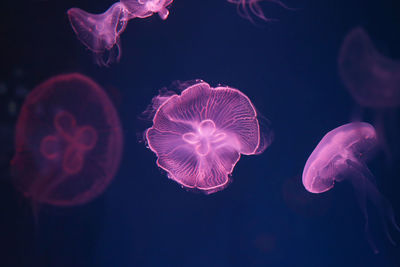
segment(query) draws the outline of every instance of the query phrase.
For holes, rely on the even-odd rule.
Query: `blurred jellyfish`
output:
[[[115,175],[119,165],[122,151],[122,134],[120,122],[116,111],[113,105],[102,88],[89,78],[80,74],[67,74],[53,77],[36,87],[28,96],[22,108],[17,122],[15,143],[16,149],[11,165],[14,186],[35,204],[47,204],[61,206],[70,206],[86,203],[102,193],[107,187]]]
[[[388,223],[400,232],[400,229],[395,221],[394,214],[391,206],[387,199],[378,191],[373,175],[367,167],[366,162],[372,155],[377,146],[377,138],[375,130],[370,124],[362,122],[356,122],[343,125],[327,133],[319,143],[308,159],[304,168],[302,180],[305,188],[312,193],[323,193],[333,188],[335,182],[340,182],[346,180],[350,181],[353,186],[360,206],[366,222],[365,229],[368,241],[375,253],[379,253],[370,235],[367,207],[367,202],[371,201],[379,211],[387,238],[394,244],[388,229]]]
[[[118,2],[111,6],[108,10],[101,14],[92,14],[78,8],[72,8],[68,10],[68,16],[72,27],[79,40],[90,50],[95,53],[97,61],[99,65],[107,65],[115,61],[119,61],[121,56],[120,39],[120,34],[125,30],[128,19],[128,12],[122,3]]]
[[[167,8],[174,0],[121,0],[120,2],[124,5],[129,12],[129,17],[132,18],[138,17],[139,18],[145,18],[151,16],[156,13],[164,20],[168,18],[169,12]]]
[[[261,6],[260,7],[260,2],[269,2],[280,5],[282,7],[286,9],[290,9],[284,3],[279,0],[226,0],[230,3],[237,5],[238,11],[240,16],[253,22],[254,21],[253,17],[255,17],[264,21],[272,21],[275,19],[270,18],[265,15],[263,10]]]
[[[386,140],[385,121],[387,119],[398,123],[398,119],[396,112],[392,112],[391,109],[400,107],[400,62],[387,57],[381,54],[375,47],[370,38],[364,29],[360,27],[356,27],[346,36],[339,53],[338,66],[340,77],[354,99],[362,107],[374,109],[374,119],[379,138],[389,159],[391,159],[391,150]]]
[[[375,108],[390,107],[396,107],[400,106],[400,62],[386,57],[377,51],[368,35],[363,28],[357,27],[350,32],[346,37],[342,45],[339,55],[339,73],[344,83],[356,101],[362,106]]]
[[[158,166],[166,171],[169,178],[177,182],[186,188],[199,190],[208,194],[224,189],[230,181],[229,177],[240,158],[240,154],[251,155],[262,153],[269,144],[261,133],[256,111],[248,97],[238,90],[228,87],[211,88],[207,83],[200,81],[195,84],[186,88],[180,95],[175,94],[166,96],[161,95],[153,99],[153,103],[157,103],[157,109],[153,119],[153,126],[146,131],[146,139],[149,147],[158,157],[157,162]]]

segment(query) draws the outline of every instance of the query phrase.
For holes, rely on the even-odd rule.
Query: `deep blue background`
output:
[[[66,16],[67,9],[75,6],[94,13],[106,10],[113,2],[102,0],[14,1],[8,0],[0,10],[0,85],[1,117],[0,248],[0,266],[309,266],[400,266],[400,247],[391,246],[384,236],[375,209],[371,209],[373,232],[382,253],[374,256],[366,240],[363,229],[364,221],[349,183],[339,183],[329,192],[319,195],[311,195],[301,186],[301,173],[308,156],[326,132],[357,117],[373,123],[376,112],[383,113],[386,137],[393,155],[391,161],[381,152],[369,165],[376,176],[381,192],[391,201],[396,214],[400,217],[400,156],[398,110],[363,110],[356,105],[340,81],[337,70],[337,54],[344,36],[355,26],[365,27],[380,50],[388,56],[400,59],[400,6],[389,0],[334,0],[295,0],[284,2],[299,9],[291,11],[269,4],[263,5],[266,14],[280,20],[276,22],[253,24],[237,15],[235,7],[224,0],[175,0],[170,9],[170,17],[165,22],[156,17],[131,20],[121,37],[123,55],[120,63],[104,69],[95,65],[89,51],[76,39]],[[123,124],[125,139],[124,153],[120,169],[114,181],[105,193],[87,205],[69,208],[41,207],[38,223],[34,223],[30,204],[11,185],[8,163],[13,153],[13,130],[24,93],[51,76],[69,72],[79,72],[91,77],[104,87],[116,105]],[[138,137],[150,125],[138,117],[161,88],[177,80],[192,80],[197,78],[205,80],[213,86],[224,84],[240,89],[251,99],[261,114],[270,120],[275,134],[274,143],[260,156],[243,156],[233,172],[233,183],[223,191],[208,196],[185,191],[172,181],[155,164],[155,156]],[[394,239],[400,244],[400,233],[393,233]],[[15,113],[10,108],[11,102],[16,104]]]

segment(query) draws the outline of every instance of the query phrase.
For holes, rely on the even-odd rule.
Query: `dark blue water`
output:
[[[368,31],[379,50],[389,57],[400,59],[400,5],[389,0],[372,1],[340,0],[334,1],[300,0],[286,3],[299,9],[291,11],[272,5],[264,5],[264,12],[280,21],[255,25],[237,15],[235,7],[224,0],[175,0],[165,22],[154,16],[147,19],[130,21],[121,37],[122,53],[121,62],[104,69],[95,65],[90,53],[76,38],[69,24],[66,10],[75,6],[94,13],[106,10],[114,1],[65,0],[16,2],[9,0],[0,11],[1,59],[0,80],[9,90],[1,95],[1,130],[0,243],[0,266],[294,266],[400,266],[400,247],[392,246],[384,236],[376,210],[371,208],[371,225],[380,254],[374,256],[364,234],[364,220],[350,184],[339,182],[332,191],[316,196],[309,195],[301,185],[301,174],[307,158],[326,132],[363,114],[365,121],[374,123],[374,110],[362,110],[353,100],[338,77],[337,56],[343,38],[354,26],[362,26]],[[124,129],[125,143],[121,167],[114,181],[104,194],[87,205],[69,208],[41,207],[38,224],[34,223],[30,203],[12,188],[8,167],[13,151],[13,131],[19,108],[24,98],[16,92],[21,87],[31,90],[37,84],[54,75],[69,72],[79,72],[91,77],[104,87],[118,109]],[[233,173],[233,183],[223,191],[208,196],[185,191],[167,177],[155,164],[156,157],[141,141],[141,134],[150,124],[139,117],[158,90],[177,80],[202,79],[214,86],[222,84],[240,89],[251,99],[261,114],[271,121],[275,142],[260,156],[242,156]],[[384,110],[386,136],[393,155],[390,161],[382,152],[369,164],[381,191],[392,203],[395,213],[400,217],[400,157],[398,109]],[[400,243],[400,233],[393,233],[394,240]],[[15,112],[10,111],[9,102],[16,103]]]

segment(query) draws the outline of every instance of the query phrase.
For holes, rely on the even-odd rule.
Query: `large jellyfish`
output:
[[[335,182],[340,182],[346,180],[350,181],[353,186],[360,206],[366,222],[365,227],[367,238],[374,252],[379,253],[370,235],[367,207],[367,202],[370,201],[375,205],[379,212],[383,222],[385,232],[389,240],[394,243],[389,233],[388,224],[400,231],[400,229],[395,221],[393,211],[391,206],[387,199],[380,193],[376,186],[373,175],[367,167],[366,162],[372,155],[377,146],[377,137],[374,127],[367,123],[361,122],[356,122],[343,125],[327,133],[319,143],[308,159],[304,168],[302,180],[305,188],[312,193],[323,193],[333,188]]]
[[[228,87],[211,88],[207,83],[202,81],[187,88],[179,95],[174,94],[167,97],[156,97],[157,102],[161,99],[162,103],[158,108],[153,119],[153,126],[146,131],[146,139],[149,147],[158,157],[157,162],[158,166],[167,171],[169,177],[187,189],[196,189],[208,194],[224,189],[228,184],[230,175],[239,159],[241,154],[250,155],[261,153],[268,144],[261,134],[256,111],[248,97],[238,90]]]
[[[79,74],[67,74],[53,77],[36,87],[28,96],[21,110],[16,129],[16,151],[11,165],[15,187],[35,204],[47,204],[59,206],[68,206],[86,203],[102,193],[107,187],[115,175],[119,165],[122,151],[122,132],[120,122],[116,111],[113,105],[102,88],[89,78]]]
[[[387,57],[378,52],[365,30],[361,27],[357,27],[350,32],[346,37],[342,45],[339,55],[339,62],[338,60],[339,72],[342,80],[356,101],[362,106],[375,108],[390,107],[396,107],[400,106],[400,62]]]
[[[237,5],[238,11],[240,16],[253,22],[254,21],[253,17],[255,17],[264,21],[271,21],[275,19],[270,18],[265,15],[263,10],[261,6],[260,7],[260,2],[269,2],[280,5],[282,7],[286,9],[289,9],[289,7],[285,5],[282,1],[278,0],[226,0],[230,3]]]
[[[92,14],[78,8],[70,8],[67,13],[72,27],[78,38],[88,49],[95,53],[97,63],[100,65],[108,65],[115,61],[119,61],[121,56],[120,39],[120,34],[125,30],[128,19],[128,12],[122,3],[118,2],[111,6],[108,10],[101,14]]]
[[[160,18],[164,20],[168,18],[169,12],[167,8],[173,1],[174,0],[122,0],[119,2],[123,3],[126,8],[129,12],[131,17],[145,18],[151,16],[155,13],[157,13],[160,17]]]

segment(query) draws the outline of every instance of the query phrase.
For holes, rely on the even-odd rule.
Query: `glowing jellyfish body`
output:
[[[241,16],[251,21],[253,21],[253,17],[266,21],[270,21],[274,19],[269,18],[265,15],[263,10],[261,6],[260,5],[261,2],[269,2],[277,4],[284,8],[288,9],[288,8],[284,3],[279,0],[226,0],[230,3],[237,5],[238,11]]]
[[[108,10],[101,14],[92,14],[78,8],[72,8],[68,10],[68,16],[72,27],[79,40],[90,50],[95,53],[97,64],[106,66],[113,62],[118,62],[121,56],[120,35],[124,31],[129,20],[135,18],[146,18],[157,12],[162,20],[167,19],[169,12],[167,8],[174,0],[123,0],[113,4]]]
[[[146,137],[149,147],[158,156],[157,165],[167,171],[170,178],[187,188],[197,189],[208,194],[221,190],[226,187],[229,181],[229,177],[239,159],[241,154],[250,155],[261,153],[265,148],[260,139],[260,129],[256,111],[248,97],[236,89],[225,87],[211,88],[206,82],[201,82],[187,88],[179,95],[173,95],[166,98],[164,103],[157,110],[153,120],[153,126],[146,131]]]
[[[120,2],[125,6],[129,13],[130,18],[134,18],[136,17],[141,18],[145,18],[151,16],[156,13],[164,20],[168,18],[169,12],[167,8],[174,0],[121,0]]]
[[[349,180],[353,186],[355,191],[361,208],[366,220],[366,224],[365,228],[369,242],[375,252],[378,252],[369,234],[367,209],[366,204],[369,199],[377,207],[383,219],[387,216],[393,227],[400,230],[394,220],[394,216],[391,206],[385,198],[378,190],[374,182],[374,177],[364,162],[368,159],[376,148],[378,143],[376,133],[374,127],[367,123],[361,122],[354,122],[339,127],[326,134],[319,143],[308,159],[304,168],[302,180],[305,188],[312,193],[322,193],[331,189],[337,181]],[[393,242],[388,232],[387,225],[387,221],[383,220],[387,237]]]
[[[111,6],[108,10],[101,14],[92,14],[78,8],[72,8],[68,10],[68,16],[72,27],[79,40],[89,49],[97,55],[98,64],[107,65],[114,61],[119,61],[121,54],[119,41],[120,35],[126,28],[128,13],[124,6],[119,1]],[[104,53],[108,53],[105,59],[104,57]]]
[[[63,206],[75,205],[85,203],[102,193],[114,177],[119,165],[122,149],[122,132],[118,116],[111,102],[101,87],[90,79],[80,74],[68,74],[54,77],[41,84],[29,94],[21,110],[16,129],[16,152],[12,162],[12,171],[14,175],[14,184],[23,194],[35,203],[42,203]]]
[[[359,27],[352,30],[346,37],[342,45],[339,55],[338,67],[341,78],[353,97],[361,106],[377,108],[388,107],[396,107],[400,106],[400,62],[386,57],[377,51],[367,33]]]

